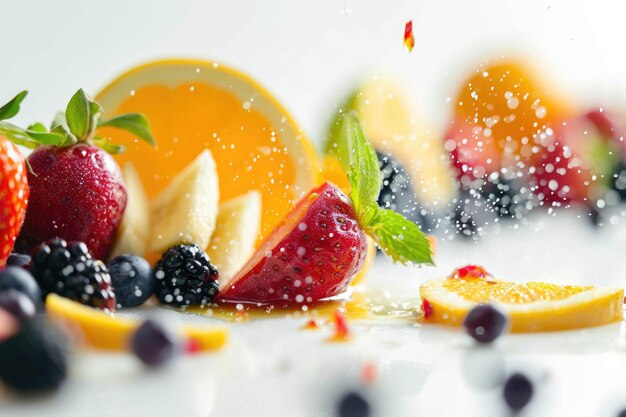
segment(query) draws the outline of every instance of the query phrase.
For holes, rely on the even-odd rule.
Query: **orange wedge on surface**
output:
[[[600,288],[592,286],[563,286],[542,282],[531,282],[520,284],[497,280],[489,277],[449,278],[427,282],[419,288],[424,312],[423,319],[425,323],[434,323],[451,326],[461,326],[465,317],[471,308],[480,303],[495,303],[509,314],[512,332],[534,332],[576,329],[602,325],[616,322],[622,319],[622,309],[624,294],[623,289],[611,288]]]
[[[253,190],[261,194],[263,207],[261,235],[266,236],[295,205],[296,201],[314,186],[318,173],[318,157],[314,148],[289,114],[271,94],[246,75],[217,63],[198,60],[164,60],[146,64],[126,72],[103,89],[95,98],[103,106],[105,119],[127,111],[143,113],[150,122],[158,147],[153,148],[127,133],[108,128],[100,129],[99,134],[125,146],[126,151],[115,157],[122,167],[126,161],[132,161],[141,179],[149,197],[153,197],[167,185],[171,179],[205,149],[210,149],[216,162],[219,179],[220,201],[226,201]]]
[[[134,332],[140,324],[140,321],[128,318],[112,316],[104,312],[75,302],[54,294],[49,294],[46,299],[46,312],[50,320],[69,330],[71,334],[75,334],[85,347],[98,350],[117,351],[129,350],[130,340]],[[192,339],[199,351],[207,351],[221,348],[226,344],[228,337],[228,330],[224,327],[193,326],[185,325],[180,329],[181,337],[188,339]]]

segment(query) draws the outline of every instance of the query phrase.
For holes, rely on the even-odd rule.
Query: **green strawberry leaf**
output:
[[[372,237],[385,254],[392,258],[395,262],[419,264],[433,264],[430,242],[416,224],[408,220],[401,215],[390,210],[380,208],[377,204],[377,199],[380,191],[381,181],[379,163],[374,149],[367,141],[357,118],[353,112],[347,112],[340,116],[332,130],[327,152],[336,156],[347,175],[351,188],[350,194],[360,225],[366,233]]]
[[[61,124],[52,129],[51,133],[55,134],[60,137],[59,142],[53,145],[63,147],[67,147],[77,143],[79,141],[65,126]]]
[[[80,140],[87,137],[89,131],[91,118],[90,117],[90,104],[93,100],[90,99],[82,89],[79,89],[72,97],[68,103],[65,112],[66,121],[70,131],[76,138]]]
[[[42,123],[38,122],[32,124],[26,129],[35,132],[43,133],[48,132],[47,128]]]
[[[18,94],[11,100],[0,108],[0,120],[7,120],[15,116],[19,112],[21,103],[24,99],[28,93],[25,89]]]
[[[148,121],[143,115],[135,113],[130,113],[121,115],[105,121],[101,121],[98,123],[98,127],[106,127],[104,126],[114,127],[131,132],[132,133],[152,146],[156,146],[156,143],[152,135]]]
[[[93,141],[99,147],[103,149],[107,152],[111,154],[116,154],[123,153],[126,148],[122,145],[117,145],[110,142],[107,138],[99,137],[95,137]]]

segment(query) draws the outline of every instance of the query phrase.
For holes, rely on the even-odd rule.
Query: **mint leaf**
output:
[[[348,112],[338,119],[332,136],[335,144],[329,151],[336,156],[346,173],[351,186],[350,196],[353,201],[357,215],[367,215],[368,210],[364,210],[372,203],[376,201],[380,192],[381,182],[378,159],[373,148],[367,141],[357,118],[352,112]]]
[[[152,146],[156,145],[155,141],[153,137],[147,120],[143,115],[135,113],[130,113],[121,115],[105,121],[101,121],[98,123],[98,127],[103,127],[107,126],[114,127],[131,132],[132,133]]]
[[[418,226],[401,215],[390,210],[379,208],[377,201],[381,186],[380,168],[374,148],[367,141],[358,120],[352,111],[340,116],[331,132],[330,141],[325,151],[336,156],[347,175],[351,186],[350,194],[361,228],[373,238],[386,255],[392,258],[395,262],[419,264],[433,264],[430,243]]]
[[[416,224],[406,219],[400,214],[388,209],[381,209],[377,207],[376,215],[371,219],[370,224],[365,229],[374,239],[386,255],[390,257],[394,262],[422,264],[433,264],[430,242]]]
[[[21,103],[24,99],[28,93],[25,89],[19,93],[11,100],[0,108],[0,120],[7,120],[15,116],[19,112]]]
[[[87,137],[89,131],[90,119],[90,100],[82,89],[79,89],[71,98],[66,107],[65,116],[67,124],[71,133],[79,140]]]

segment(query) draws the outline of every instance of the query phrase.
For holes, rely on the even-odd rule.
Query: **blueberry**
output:
[[[0,271],[0,292],[11,289],[24,293],[37,307],[42,305],[42,293],[35,279],[29,271],[17,266],[8,266]]]
[[[7,259],[6,264],[8,266],[14,266],[23,267],[27,268],[30,264],[31,263],[31,259],[30,255],[18,253],[13,252],[15,253],[11,253]]]
[[[509,408],[516,412],[524,408],[531,400],[533,393],[533,386],[531,381],[524,375],[520,373],[515,373],[509,377],[505,383],[503,391],[504,399]]]
[[[471,309],[464,321],[464,326],[468,334],[479,343],[491,343],[501,335],[505,329],[507,324],[507,317],[497,308],[488,304],[482,304]]]
[[[124,254],[116,257],[108,264],[109,274],[111,275],[112,283],[117,299],[118,305],[122,307],[135,307],[141,305],[146,301],[154,294],[155,280],[149,263],[144,259],[135,255]]]
[[[136,331],[132,338],[131,344],[134,354],[145,364],[149,366],[158,366],[168,361],[173,356],[175,349],[175,344],[173,339],[169,332],[156,322],[151,320],[146,320]]]
[[[63,334],[52,324],[38,318],[23,322],[18,333],[0,342],[0,379],[9,387],[19,392],[28,393],[53,390],[59,387],[65,379],[67,374],[67,342]]]
[[[0,307],[18,319],[23,320],[31,318],[35,315],[36,310],[35,305],[29,297],[23,293],[13,289],[10,289],[0,292]]]
[[[419,225],[421,229],[430,232],[434,226],[434,222],[421,206],[419,202],[413,186],[413,181],[399,161],[398,161],[390,155],[385,153],[377,152],[380,170],[381,180],[381,188],[377,202],[380,207],[387,208],[399,213],[408,219]]]
[[[356,392],[349,392],[339,399],[337,406],[337,410],[336,417],[368,417],[372,415],[372,413],[370,405],[364,396]]]

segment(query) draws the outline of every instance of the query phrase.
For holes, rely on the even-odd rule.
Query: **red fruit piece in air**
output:
[[[4,137],[0,136],[0,268],[4,267],[7,259],[12,250],[21,227],[23,223],[29,197],[29,189],[27,181],[27,171],[24,158],[20,152],[14,144]]]
[[[329,183],[324,183],[304,197],[266,240],[239,273],[221,287],[218,299],[222,301],[239,302],[295,304],[312,302],[339,294],[347,287],[364,262],[367,248],[366,238],[358,223],[351,202],[346,195],[335,186]]]
[[[87,245],[92,255],[98,259],[105,259],[109,251],[126,206],[127,196],[119,168],[111,156],[101,149],[86,143],[79,143],[70,147],[40,146],[27,158],[34,173],[27,176],[31,194],[23,228],[16,245],[20,252],[30,253],[35,246],[44,241],[59,237],[67,241],[82,241]]]

